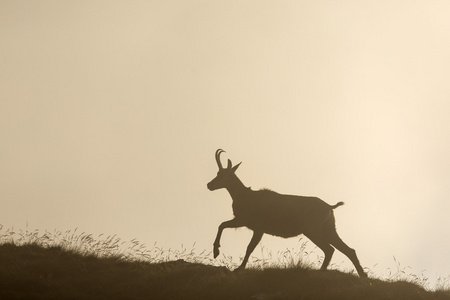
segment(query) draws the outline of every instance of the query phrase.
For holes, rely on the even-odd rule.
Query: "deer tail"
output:
[[[332,206],[329,206],[333,209],[334,209],[340,206],[344,205],[344,202],[338,202],[338,203]]]

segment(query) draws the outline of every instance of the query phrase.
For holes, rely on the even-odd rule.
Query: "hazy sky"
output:
[[[234,163],[243,162],[237,173],[245,185],[256,188],[267,187],[282,193],[318,196],[330,204],[343,201],[347,204],[335,211],[338,231],[343,239],[358,252],[362,265],[384,272],[393,265],[393,255],[404,266],[410,266],[417,272],[426,269],[429,276],[450,276],[450,157],[450,1],[114,1],[4,1],[0,2],[0,222],[4,227],[72,230],[119,235],[124,239],[136,238],[143,243],[175,248],[195,243],[198,249],[211,249],[218,225],[232,217],[231,200],[226,190],[209,192],[205,185],[218,172],[213,153],[218,148],[226,149],[223,159],[230,158]],[[222,254],[243,255],[251,235],[247,229],[225,231],[222,240]],[[287,240],[265,236],[261,243],[273,249],[284,249],[298,244],[298,238]],[[332,262],[339,264],[347,259],[336,254]]]

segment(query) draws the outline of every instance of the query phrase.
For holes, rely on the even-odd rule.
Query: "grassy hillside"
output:
[[[154,263],[128,259],[121,255],[109,255],[102,257],[57,246],[47,246],[36,243],[26,243],[19,245],[13,242],[3,242],[0,246],[0,299],[450,299],[450,292],[430,292],[415,284],[403,281],[389,282],[374,279],[362,280],[352,275],[334,271],[323,272],[304,268],[294,268],[255,270],[247,270],[236,273],[225,268],[196,263],[189,263],[182,260]]]

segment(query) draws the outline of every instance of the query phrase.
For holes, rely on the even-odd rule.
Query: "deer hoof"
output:
[[[368,277],[368,274],[364,272],[360,272],[358,273],[360,278],[365,279],[369,278]]]
[[[216,257],[218,256],[220,252],[218,247],[214,247],[213,252],[214,258],[218,258]]]
[[[244,270],[246,268],[242,266],[240,266],[233,271],[234,272],[240,272]]]

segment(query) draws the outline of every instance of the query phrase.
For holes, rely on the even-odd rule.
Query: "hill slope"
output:
[[[299,268],[289,269],[247,270],[235,273],[223,268],[179,261],[152,264],[147,262],[136,262],[124,260],[117,257],[101,258],[91,255],[83,255],[57,247],[46,248],[32,244],[18,246],[11,244],[2,244],[0,248],[0,299],[450,299],[450,292],[429,292],[417,285],[406,282],[386,282],[378,280],[363,280],[351,275],[335,271],[324,272]]]

